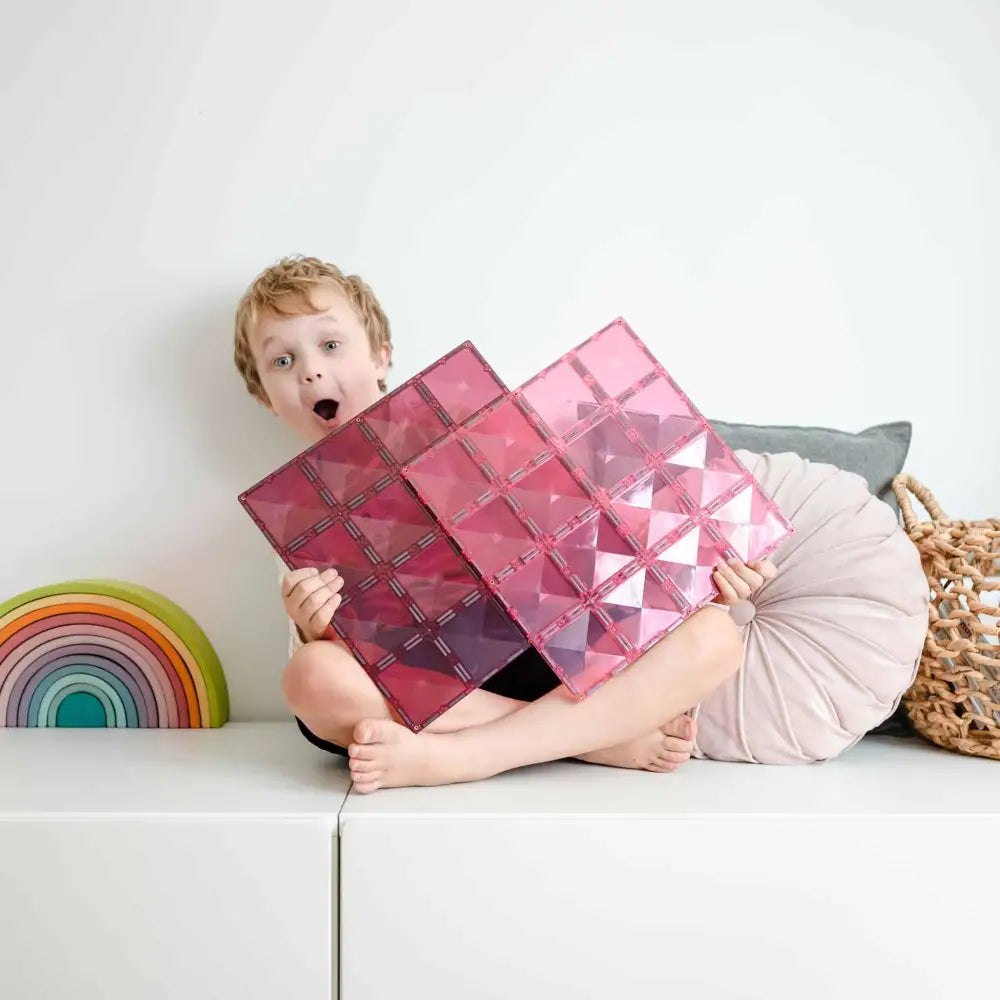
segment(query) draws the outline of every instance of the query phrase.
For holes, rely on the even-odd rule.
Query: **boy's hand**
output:
[[[749,598],[768,580],[773,579],[778,573],[777,567],[768,559],[748,563],[735,559],[727,563],[722,563],[713,574],[713,579],[720,592],[718,603],[731,606]]]
[[[286,573],[282,585],[283,603],[287,614],[294,622],[307,641],[314,641],[323,638],[335,612],[341,601],[340,591],[345,583],[333,567],[320,572],[314,567],[306,567]]]

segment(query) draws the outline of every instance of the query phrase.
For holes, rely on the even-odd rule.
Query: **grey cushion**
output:
[[[730,423],[712,420],[711,424],[733,450],[743,449],[757,453],[793,452],[811,461],[826,463],[862,476],[866,480],[870,492],[888,504],[898,513],[898,507],[891,486],[893,477],[902,470],[909,449],[912,431],[911,423],[903,421],[877,425],[857,433],[852,433],[829,428],[790,426],[769,426]]]

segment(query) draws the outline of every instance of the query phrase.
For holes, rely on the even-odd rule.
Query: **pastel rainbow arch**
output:
[[[226,680],[219,659],[205,634],[184,610],[160,594],[134,584],[111,580],[77,580],[35,589],[0,604],[0,727],[218,728],[228,720],[229,702]]]

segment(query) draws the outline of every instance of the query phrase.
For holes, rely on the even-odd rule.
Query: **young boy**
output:
[[[440,784],[474,780],[527,764],[569,757],[606,765],[670,772],[691,757],[696,722],[686,714],[739,668],[742,651],[737,629],[724,608],[710,605],[696,612],[630,666],[581,702],[565,690],[536,651],[528,650],[416,735],[396,721],[391,708],[342,640],[326,638],[325,632],[339,604],[343,580],[333,567],[323,572],[308,568],[286,573],[282,564],[282,598],[290,623],[290,659],[281,678],[284,695],[304,735],[322,749],[348,756],[352,780],[360,793],[391,786]],[[234,360],[251,394],[311,445],[377,401],[385,391],[392,347],[388,320],[368,284],[315,257],[285,257],[256,277],[241,299],[236,312]],[[714,576],[724,606],[745,599],[777,572],[772,563],[721,563]]]

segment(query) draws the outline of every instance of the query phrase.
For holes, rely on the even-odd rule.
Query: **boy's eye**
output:
[[[274,367],[279,368],[287,367],[291,364],[292,358],[288,355],[284,355],[275,359],[272,363]]]
[[[322,345],[324,350],[331,350],[337,346],[338,342],[334,340],[329,340],[331,341],[327,341]]]

